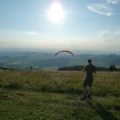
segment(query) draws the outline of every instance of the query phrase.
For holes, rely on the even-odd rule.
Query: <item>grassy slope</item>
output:
[[[81,72],[65,71],[66,72],[60,71],[8,71],[0,72],[0,120],[56,120],[103,120],[116,120],[120,119],[120,72],[99,72],[95,75],[95,79],[93,89],[93,100],[80,101],[80,97],[82,96],[82,86],[85,74]]]

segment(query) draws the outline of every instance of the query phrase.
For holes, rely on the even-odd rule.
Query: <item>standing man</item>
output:
[[[85,100],[86,98],[91,99],[92,89],[93,77],[93,73],[96,73],[96,67],[92,64],[92,60],[90,59],[88,59],[88,66],[87,64],[83,70],[84,73],[86,70],[86,77],[83,84],[83,94],[84,94],[82,98],[81,99],[81,100]],[[88,85],[89,87],[88,96],[85,95],[87,95],[86,91],[87,93],[86,88]]]

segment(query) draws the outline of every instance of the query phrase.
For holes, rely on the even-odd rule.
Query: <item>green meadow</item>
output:
[[[93,91],[92,100],[81,101],[80,98],[83,95],[82,88],[83,81],[85,77],[85,73],[78,71],[2,71],[0,74],[0,120],[120,120],[120,72],[98,72],[94,74],[94,78]]]

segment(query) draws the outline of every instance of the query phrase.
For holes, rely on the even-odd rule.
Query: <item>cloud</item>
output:
[[[98,37],[106,41],[110,41],[108,42],[112,41],[111,42],[115,41],[113,42],[118,41],[119,41],[120,37],[120,30],[116,30],[118,31],[99,31],[98,33]]]
[[[101,38],[106,39],[104,40],[109,39],[109,37],[110,37],[112,33],[109,31],[99,31],[98,36]]]
[[[116,31],[115,34],[120,35],[120,31]]]
[[[37,35],[37,33],[35,32],[24,32],[27,34],[33,35]]]
[[[111,16],[112,15],[112,11],[111,11],[110,7],[106,6],[108,5],[102,4],[91,4],[87,6],[89,10],[95,12],[95,13],[107,16]]]
[[[120,2],[120,0],[104,0],[109,4],[119,4]]]

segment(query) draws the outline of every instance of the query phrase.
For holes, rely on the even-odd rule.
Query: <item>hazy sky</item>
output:
[[[35,48],[60,49],[89,50],[97,50],[116,51],[120,51],[120,0],[0,0],[0,48]]]

